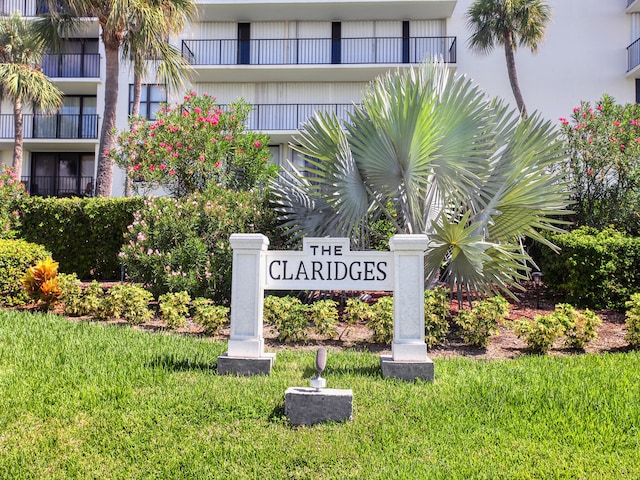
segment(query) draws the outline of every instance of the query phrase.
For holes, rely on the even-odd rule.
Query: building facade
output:
[[[192,66],[191,90],[215,96],[220,104],[227,104],[241,97],[254,106],[248,128],[265,132],[272,138],[270,147],[274,162],[298,161],[289,144],[303,121],[318,110],[330,110],[345,118],[369,82],[380,74],[438,57],[458,74],[468,76],[490,95],[502,97],[514,105],[502,48],[482,57],[469,50],[466,12],[473,0],[279,0],[198,0],[198,17],[177,37],[170,40]],[[638,101],[640,89],[640,0],[548,0],[553,13],[544,42],[535,56],[528,49],[517,50],[516,61],[521,88],[529,112],[538,111],[551,121],[568,116],[581,100],[596,101],[606,92],[622,103]],[[41,67],[65,93],[64,105],[56,115],[45,115],[29,110],[25,116],[23,180],[34,195],[92,195],[104,98],[104,54],[97,22],[89,22],[83,34],[66,42],[64,53],[46,56]],[[180,101],[184,92],[168,93],[150,77],[143,89],[141,113],[151,118],[162,102]],[[0,161],[10,165],[13,146],[13,116],[10,102],[0,103]],[[119,128],[126,128],[132,97],[133,74],[128,65],[122,65],[117,115]],[[39,0],[0,0],[0,15],[18,11],[25,17],[39,14]],[[123,195],[124,173],[115,169],[112,195]]]

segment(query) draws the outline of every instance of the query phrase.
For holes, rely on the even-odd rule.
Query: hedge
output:
[[[123,236],[135,213],[143,205],[144,199],[140,197],[125,198],[45,198],[34,196],[27,196],[20,200],[17,209],[20,214],[21,225],[19,231],[19,236],[28,241],[44,245],[53,255],[60,265],[59,270],[64,273],[76,273],[80,278],[111,279],[119,279],[121,270],[118,254],[123,243]]]
[[[601,231],[583,227],[568,233],[550,236],[550,240],[562,249],[558,255],[548,249],[541,250],[539,264],[541,268],[545,285],[554,292],[564,297],[564,301],[583,308],[623,310],[630,295],[640,291],[640,237],[628,237],[623,233],[608,229]]]

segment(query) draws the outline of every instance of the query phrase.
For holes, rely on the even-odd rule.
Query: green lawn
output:
[[[490,362],[461,359],[436,360],[436,382],[405,383],[381,378],[376,355],[356,352],[330,353],[325,374],[329,387],[354,389],[354,421],[305,427],[291,427],[284,416],[284,392],[288,386],[307,385],[314,366],[314,352],[280,352],[271,376],[244,378],[218,376],[215,369],[216,357],[225,351],[225,344],[173,335],[143,333],[130,328],[69,321],[53,316],[0,311],[0,479],[67,478],[131,479],[136,478],[233,478],[359,478],[404,479],[425,478],[592,478],[597,479],[640,478],[640,355],[636,353],[558,358],[532,356],[514,360]]]

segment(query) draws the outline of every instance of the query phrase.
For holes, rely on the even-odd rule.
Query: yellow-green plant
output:
[[[278,332],[278,340],[285,342],[292,342],[303,341],[307,339],[307,335],[308,319],[306,315],[306,306],[297,298],[290,296],[281,297],[273,296],[267,296],[264,301],[264,319],[265,323],[274,325]]]
[[[627,331],[625,338],[634,349],[640,347],[640,293],[635,293],[631,295],[631,299],[625,303],[627,308],[625,324]]]
[[[59,299],[62,294],[57,278],[58,272],[58,262],[53,261],[50,257],[39,262],[34,266],[29,268],[22,279],[22,283],[28,295],[37,302],[42,302],[44,310],[49,310],[54,303]]]
[[[189,314],[189,305],[191,301],[190,295],[184,291],[179,292],[167,293],[159,296],[159,308],[161,316],[169,328],[177,328],[186,325]]]
[[[473,346],[484,347],[488,344],[490,336],[499,334],[499,321],[503,319],[509,313],[509,303],[502,296],[496,296],[479,302],[470,310],[464,310],[460,311],[455,321],[460,328],[460,333],[464,341]]]
[[[334,339],[337,334],[336,326],[338,322],[338,304],[335,300],[325,299],[314,302],[307,307],[307,314],[315,330],[319,335],[326,336]]]
[[[369,304],[358,298],[348,298],[345,307],[343,315],[344,322],[347,324],[347,328],[344,329],[340,336],[340,339],[344,335],[354,326],[358,324],[367,324],[371,318],[372,310]]]
[[[565,345],[570,348],[582,349],[588,342],[597,338],[597,327],[603,322],[595,313],[588,309],[581,312],[577,310],[570,304],[558,304],[555,308],[554,313],[564,328],[565,341]]]
[[[551,347],[557,338],[559,338],[564,332],[564,328],[554,313],[543,315],[535,315],[533,321],[525,318],[517,319],[514,323],[514,331],[517,337],[523,340],[531,351],[539,353],[546,353]]]
[[[153,313],[149,308],[149,302],[153,300],[152,294],[143,288],[135,285],[121,284],[113,286],[109,289],[98,313],[101,318],[108,318],[123,319],[130,324],[135,325],[142,324],[152,319]]]
[[[228,307],[217,305],[210,299],[200,297],[192,300],[192,317],[195,322],[203,326],[205,333],[211,335],[215,334],[227,323],[230,310]]]
[[[425,331],[425,342],[429,348],[444,342],[449,331],[449,323],[448,319],[450,310],[449,301],[450,289],[438,286],[431,290],[426,290],[424,294],[424,309]]]
[[[371,306],[372,314],[367,324],[372,331],[372,340],[377,343],[390,344],[393,338],[393,318],[394,314],[393,303],[393,297],[389,296],[385,296],[378,299],[376,303]]]

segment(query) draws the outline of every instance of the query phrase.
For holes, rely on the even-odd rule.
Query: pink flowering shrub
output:
[[[15,230],[19,224],[19,213],[17,209],[17,203],[20,197],[25,194],[25,189],[18,176],[12,169],[3,164],[0,173],[0,238],[13,238],[15,235]]]
[[[263,193],[246,191],[238,192],[223,189],[219,187],[212,187],[206,191],[181,198],[149,198],[135,216],[125,235],[125,242],[119,255],[130,280],[141,283],[150,289],[155,296],[170,292],[186,291],[192,298],[205,297],[212,299],[219,305],[228,304],[230,297],[232,254],[228,239],[232,233],[263,233],[271,237],[272,244],[277,235],[275,225],[276,213],[267,206],[267,199]]]
[[[634,235],[640,234],[640,218],[637,213],[640,209],[640,106],[636,104],[618,105],[612,97],[605,95],[595,105],[585,102],[575,108],[569,118],[560,118],[561,128],[569,158],[568,163],[561,166],[566,176],[571,192],[572,205],[570,207],[575,213],[575,221],[578,226],[588,226],[600,229],[611,226]]]
[[[121,131],[117,138],[117,145],[108,155],[134,179],[166,188],[177,197],[204,190],[210,183],[234,190],[247,190],[267,182],[276,172],[276,167],[268,163],[270,156],[267,136],[246,130],[246,124],[251,107],[241,100],[222,109],[213,97],[207,95],[197,96],[194,91],[184,96],[184,103],[161,107],[154,122],[140,118],[132,123],[131,130]]]

